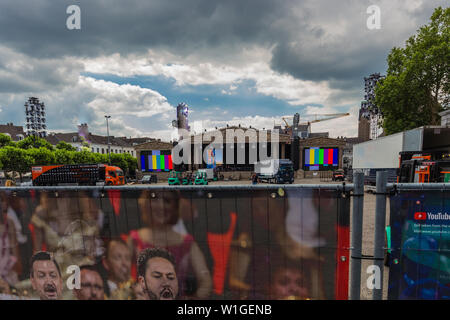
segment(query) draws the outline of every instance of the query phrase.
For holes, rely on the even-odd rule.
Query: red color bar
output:
[[[331,149],[327,149],[328,153],[328,163],[330,166],[333,162],[333,150]]]
[[[168,155],[168,166],[169,164],[168,168],[172,170],[173,169],[172,156],[170,155]]]

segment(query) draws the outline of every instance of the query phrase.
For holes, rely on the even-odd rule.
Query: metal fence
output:
[[[378,171],[376,178],[376,193],[375,222],[373,256],[363,256],[361,252],[362,234],[363,190],[360,186],[364,177],[361,172],[354,175],[355,188],[354,193],[352,228],[352,281],[350,285],[350,299],[360,299],[361,281],[361,260],[366,259],[372,260],[378,277],[377,282],[378,286],[374,286],[372,300],[382,300],[384,267],[389,265],[388,293],[388,300],[405,299],[450,299],[450,183],[428,183],[424,184],[410,183],[397,184],[388,182],[388,173],[384,171]],[[388,198],[390,205],[390,221],[386,222],[386,204]]]
[[[102,279],[104,295],[110,299],[138,299],[141,294],[138,279],[137,255],[147,247],[162,247],[172,253],[176,261],[176,271],[179,285],[178,298],[227,299],[348,299],[350,215],[350,201],[353,185],[335,185],[178,186],[73,187],[26,187],[0,188],[2,220],[0,230],[3,242],[0,270],[4,282],[8,283],[9,295],[30,298],[39,296],[30,281],[30,258],[37,251],[52,252],[62,271],[64,286],[61,296],[66,299],[84,298],[81,290],[68,290],[66,269],[72,266],[93,265]],[[121,267],[114,269],[114,256],[126,257]]]
[[[407,184],[388,184],[389,195],[391,208],[390,222],[389,275],[389,284],[388,299],[420,299],[433,300],[450,299],[450,183],[429,183],[423,184],[409,183]]]

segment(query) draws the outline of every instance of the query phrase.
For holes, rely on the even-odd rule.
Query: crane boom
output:
[[[319,116],[323,116],[327,118],[319,119],[318,119],[308,122],[311,123],[315,123],[323,121],[335,119],[343,117],[350,115],[350,113],[338,113],[334,114],[322,114]],[[318,116],[316,115],[315,115],[316,117]]]
[[[350,113],[335,113],[333,114],[313,114],[312,116],[316,117],[315,118],[315,120],[309,121],[302,123],[298,123],[304,125],[330,120],[343,117],[350,115]],[[287,128],[291,127],[290,123],[289,125],[286,119],[290,119],[294,117],[295,116],[284,116],[282,118],[286,125],[286,129]],[[319,116],[322,116],[327,118],[317,119],[318,115]]]

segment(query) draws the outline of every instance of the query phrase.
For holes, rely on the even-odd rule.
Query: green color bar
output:
[[[159,158],[160,156],[160,162],[161,170],[164,170],[165,168],[165,166],[164,155],[160,155]]]
[[[319,149],[319,164],[322,165],[324,164],[324,149]]]

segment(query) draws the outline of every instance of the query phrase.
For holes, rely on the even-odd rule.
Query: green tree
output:
[[[56,149],[59,150],[75,151],[77,150],[76,147],[73,146],[68,143],[64,142],[65,141],[61,141],[56,145]]]
[[[16,172],[20,174],[20,179],[22,182],[22,176],[23,174],[31,171],[31,167],[33,164],[33,158],[27,154],[27,151],[20,148],[9,146],[0,149],[0,161],[2,164],[2,169],[6,172],[4,173],[12,172],[14,177]]]
[[[58,148],[54,151],[55,159],[55,163],[58,164],[74,164],[74,159],[76,152],[77,151],[72,151],[62,148],[60,148],[56,147]]]
[[[75,152],[73,155],[73,160],[75,164],[88,164],[95,163],[95,158],[91,152],[87,151],[83,150],[85,151]]]
[[[24,139],[20,141],[16,144],[18,148],[24,149],[39,148],[43,147],[48,149],[49,150],[53,151],[54,149],[52,145],[46,140],[38,137],[33,136],[29,136]]]
[[[123,154],[118,154],[112,153],[111,156],[111,165],[120,167],[123,171],[125,174],[127,171],[128,167],[128,163],[125,159]]]
[[[10,136],[2,133],[0,133],[0,148],[3,148],[5,146],[15,146],[15,142],[12,141]]]
[[[124,158],[127,163],[127,165],[128,175],[134,178],[136,173],[136,169],[138,168],[138,163],[136,158],[127,153],[126,153],[122,155],[124,156]]]
[[[35,148],[27,149],[26,151],[29,156],[33,159],[33,165],[51,165],[56,164],[56,160],[54,152],[44,147],[39,147],[41,148]]]
[[[449,108],[450,92],[450,7],[444,9],[440,7],[435,9],[428,25],[423,26],[418,30],[416,35],[411,36],[406,42],[405,48],[393,48],[387,58],[388,68],[386,78],[380,82],[375,91],[375,101],[383,114],[383,128],[386,133],[390,134],[426,125],[440,125],[439,112]]]
[[[108,158],[107,154],[95,153],[91,153],[92,159],[93,159],[93,163],[102,164],[107,164],[108,162]]]

